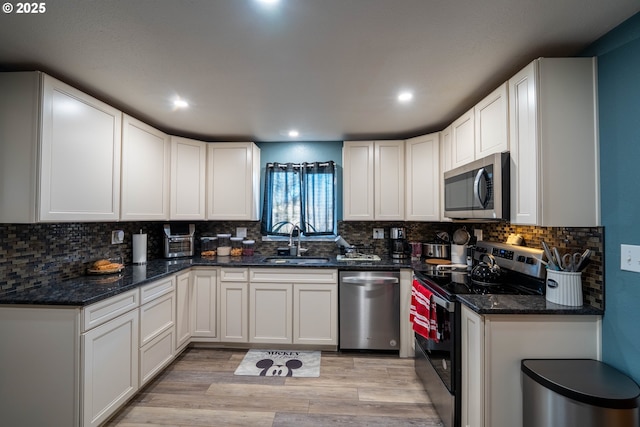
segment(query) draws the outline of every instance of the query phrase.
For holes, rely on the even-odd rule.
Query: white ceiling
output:
[[[292,128],[300,130],[299,140],[314,141],[372,138],[405,138],[441,129],[537,56],[572,56],[640,10],[639,0],[282,0],[274,7],[266,7],[253,0],[91,0],[45,0],[46,13],[25,15],[0,13],[0,69],[40,69],[82,89],[169,133],[212,140],[288,141],[287,131]],[[402,106],[394,98],[403,87],[415,92],[413,102]],[[190,101],[190,108],[175,111],[171,102],[176,95]]]

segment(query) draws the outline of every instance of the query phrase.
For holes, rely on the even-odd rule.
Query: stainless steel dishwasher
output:
[[[400,324],[400,272],[374,271],[339,271],[339,328],[340,332],[339,343],[340,349],[375,350],[399,350]]]

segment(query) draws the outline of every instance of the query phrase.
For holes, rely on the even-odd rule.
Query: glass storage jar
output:
[[[242,243],[242,255],[245,256],[253,256],[254,254],[254,250],[255,240],[244,240]]]
[[[212,237],[203,236],[201,239],[201,257],[211,257],[216,256],[217,252],[217,247],[218,237]]]
[[[218,234],[217,236],[218,242],[217,255],[220,256],[229,256],[231,251],[231,241],[230,243],[231,234]]]
[[[242,246],[243,238],[241,237],[231,237],[231,246],[230,255],[235,257],[237,256],[241,256],[242,254]]]

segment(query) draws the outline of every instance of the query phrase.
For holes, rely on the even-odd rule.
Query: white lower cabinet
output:
[[[482,389],[484,384],[483,377],[484,371],[483,367],[484,357],[484,322],[481,316],[462,305],[461,318],[461,341],[462,345],[461,360],[461,370],[462,374],[461,383],[461,426],[470,427],[477,427],[483,425],[483,408],[481,396],[484,394]]]
[[[192,271],[191,281],[192,283],[191,292],[192,290],[191,320],[192,328],[191,333],[193,341],[219,341],[220,336],[219,329],[220,322],[219,299],[219,288],[217,278],[218,270],[211,268],[197,268]]]
[[[142,287],[140,291],[142,304],[140,308],[140,340],[139,353],[140,367],[139,371],[140,387],[145,384],[173,360],[175,356],[175,325],[176,313],[175,290],[175,277],[165,278]]]
[[[250,317],[249,326],[250,342],[257,343],[290,344],[292,340],[293,308],[292,287],[292,283],[251,283],[250,288],[250,296],[249,303],[250,307],[249,316]]]
[[[337,345],[338,318],[337,303],[338,296],[337,279],[337,270],[327,269],[251,269],[249,291],[249,339],[250,343]]]
[[[176,355],[180,353],[188,344],[191,338],[191,306],[192,300],[191,298],[192,292],[190,279],[191,277],[191,272],[187,272],[176,275],[176,318],[175,347]]]
[[[139,387],[138,362],[139,337],[138,322],[139,314],[136,308],[84,333],[81,338],[81,352],[82,356],[81,367],[82,389],[81,396],[81,418],[83,426],[97,426],[101,424],[132,396],[136,393]]]
[[[461,331],[462,379],[461,404],[462,410],[461,427],[522,427],[522,405],[521,360],[529,358],[590,358],[600,360],[601,317],[592,315],[579,316],[575,315],[522,315],[518,314],[506,315],[479,315],[462,304],[461,309]]]
[[[338,298],[337,284],[302,284],[294,283],[293,288],[293,344],[300,344],[337,345]]]
[[[221,328],[221,342],[228,342],[245,343],[249,342],[248,327],[249,318],[248,311],[249,304],[248,299],[248,269],[244,268],[222,268],[220,271],[220,306]]]

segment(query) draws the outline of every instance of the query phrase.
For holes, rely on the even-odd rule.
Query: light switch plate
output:
[[[640,246],[635,245],[621,244],[621,270],[636,272],[640,272]]]
[[[247,228],[245,227],[236,227],[236,237],[246,238],[247,236]]]
[[[373,231],[373,239],[384,239],[384,228],[374,228]]]

